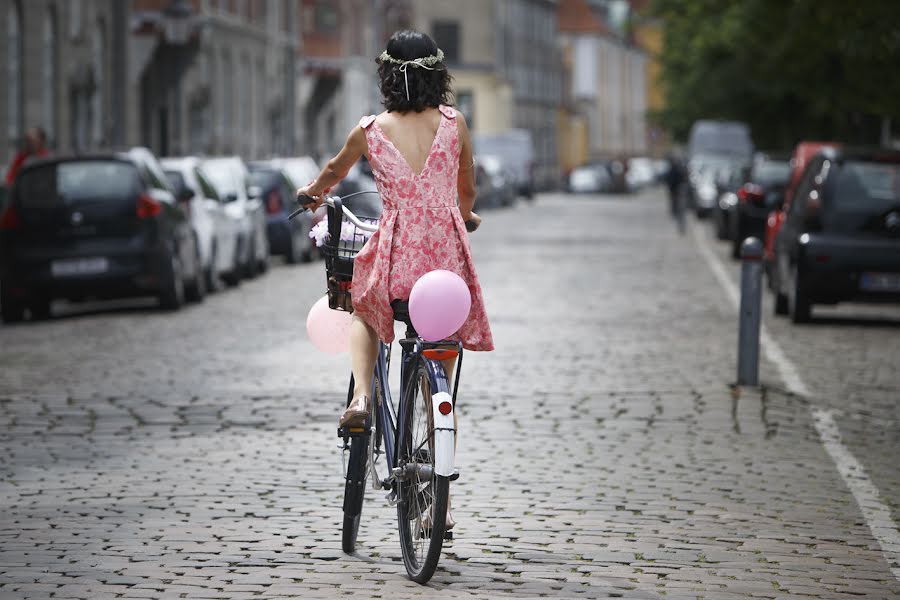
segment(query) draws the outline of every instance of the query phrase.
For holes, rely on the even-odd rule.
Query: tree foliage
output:
[[[878,143],[882,118],[900,118],[900,0],[654,0],[650,11],[663,20],[665,35],[660,59],[667,106],[657,118],[679,139],[684,139],[692,121],[701,118],[724,118],[746,121],[751,127],[758,147],[788,147],[802,139],[835,139],[853,143]]]

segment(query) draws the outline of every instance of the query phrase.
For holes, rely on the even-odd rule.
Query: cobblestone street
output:
[[[738,313],[720,279],[738,282],[739,270],[701,222],[679,237],[660,189],[629,196],[544,195],[509,210],[489,212],[471,241],[498,350],[488,354],[466,353],[459,404],[459,480],[451,486],[456,529],[427,588],[407,580],[397,539],[396,514],[380,492],[367,491],[357,556],[346,556],[340,549],[342,469],[335,428],[349,377],[349,357],[319,354],[305,336],[306,311],[324,292],[324,264],[275,265],[270,273],[175,313],[160,312],[151,301],[98,306],[60,306],[53,320],[0,328],[0,598],[395,598],[892,598],[900,596],[900,404],[900,311],[897,306],[816,308],[814,323],[800,327],[774,317],[767,293],[763,319],[772,342],[783,351],[806,394],[784,378],[785,366],[761,353],[761,387],[734,393]],[[858,461],[889,519],[873,526],[822,439],[822,414],[830,415],[840,436],[834,442]]]

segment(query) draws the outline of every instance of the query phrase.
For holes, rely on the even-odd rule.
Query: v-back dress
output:
[[[416,281],[429,271],[441,269],[457,273],[468,285],[472,301],[468,320],[451,339],[459,340],[467,350],[493,350],[492,337],[468,241],[468,234],[457,204],[457,179],[460,149],[455,109],[441,105],[442,116],[435,138],[421,173],[417,175],[379,126],[374,115],[363,117],[359,123],[366,133],[370,162],[383,205],[383,211],[378,229],[359,252],[354,261],[352,296],[354,311],[374,329],[380,339],[387,343],[395,339],[392,300],[407,300]]]

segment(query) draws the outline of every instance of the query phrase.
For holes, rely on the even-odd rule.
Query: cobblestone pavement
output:
[[[428,588],[405,579],[392,511],[379,493],[368,492],[357,556],[340,553],[341,459],[333,433],[347,379],[347,358],[319,355],[304,337],[305,312],[323,292],[322,264],[275,268],[271,274],[171,315],[137,302],[89,310],[77,307],[48,322],[0,328],[0,598],[241,598],[357,596],[367,598],[665,598],[898,597],[900,584],[813,427],[811,406],[833,407],[846,445],[863,464],[897,521],[900,508],[897,312],[885,308],[887,320],[856,319],[853,307],[834,309],[812,326],[794,327],[766,315],[766,322],[812,391],[807,398],[787,393],[772,364],[762,361],[763,390],[733,394],[736,336],[735,313],[692,239],[676,235],[658,190],[630,197],[574,197],[547,195],[512,210],[488,214],[472,242],[498,347],[493,354],[467,354],[460,400],[459,480],[452,488],[457,529]]]

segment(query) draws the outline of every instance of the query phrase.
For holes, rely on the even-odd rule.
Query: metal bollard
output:
[[[763,256],[763,244],[758,238],[750,237],[742,242],[740,254],[742,260],[738,352],[738,366],[737,385],[758,386],[759,340],[760,335]]]

